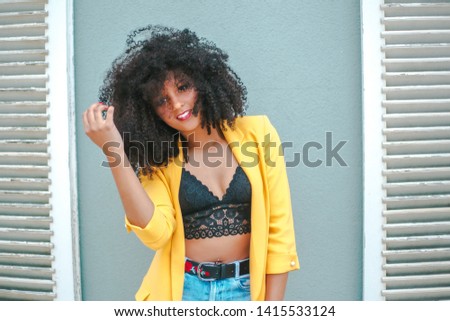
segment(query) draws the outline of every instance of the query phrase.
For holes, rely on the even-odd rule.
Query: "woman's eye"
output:
[[[189,86],[186,84],[182,84],[184,85],[180,85],[178,88],[178,91],[182,92],[187,90],[188,88],[189,90]]]
[[[157,101],[157,106],[163,106],[167,104],[167,98],[162,98]]]

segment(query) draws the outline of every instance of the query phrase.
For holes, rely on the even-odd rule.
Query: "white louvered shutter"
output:
[[[381,37],[385,43],[382,47],[383,65],[383,132],[384,195],[383,204],[383,285],[382,296],[387,300],[439,300],[450,299],[450,1],[437,1],[425,3],[410,1],[385,1],[381,9],[383,13]]]
[[[0,0],[0,224],[0,300],[53,300],[55,296],[54,270],[52,268],[52,218],[50,214],[50,207],[48,152],[49,143],[47,137],[49,131],[47,126],[48,116],[46,60],[47,55],[46,46],[47,40],[46,36],[47,24],[46,0]]]

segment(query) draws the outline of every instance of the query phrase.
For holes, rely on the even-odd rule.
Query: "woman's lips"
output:
[[[185,120],[189,119],[192,114],[192,110],[187,110],[177,116],[176,118],[181,121],[185,121]]]

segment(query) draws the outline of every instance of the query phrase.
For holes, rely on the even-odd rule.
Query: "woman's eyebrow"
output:
[[[175,80],[175,84],[177,84],[177,85],[181,83],[190,83],[190,81],[185,77],[179,77],[181,78],[176,78]]]

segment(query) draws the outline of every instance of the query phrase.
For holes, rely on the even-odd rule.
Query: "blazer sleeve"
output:
[[[266,170],[269,199],[269,222],[268,251],[266,271],[267,274],[279,274],[295,270],[300,268],[296,248],[295,236],[290,193],[289,185],[281,142],[278,133],[267,117],[264,120],[265,128],[265,141],[264,154]]]
[[[152,201],[155,207],[153,215],[147,225],[143,228],[131,224],[125,215],[125,224],[128,232],[133,231],[142,242],[143,244],[156,251],[164,246],[171,238],[176,227],[175,212],[171,198],[170,190],[167,182],[163,174],[159,169],[154,171],[151,178],[143,177],[141,183],[148,196]]]

